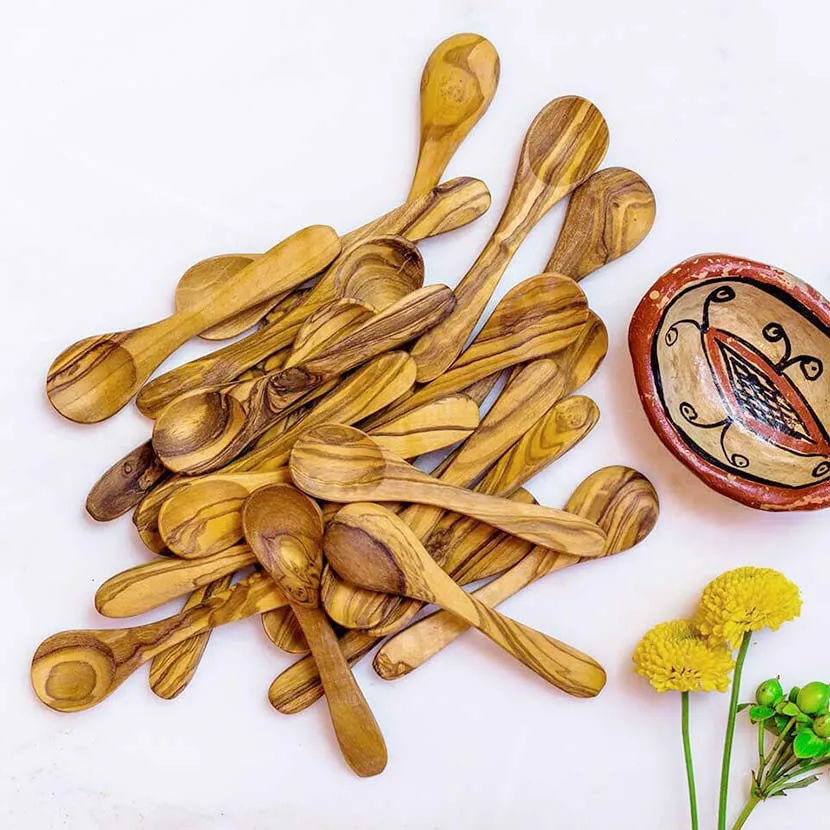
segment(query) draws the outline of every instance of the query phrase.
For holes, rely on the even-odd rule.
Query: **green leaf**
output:
[[[824,739],[819,738],[810,730],[805,730],[798,734],[793,741],[793,750],[796,757],[804,759],[817,757],[824,752]]]
[[[824,745],[822,751],[820,755],[815,757],[824,758],[830,758],[830,739],[823,739],[823,743]]]
[[[784,790],[798,789],[802,789],[814,783],[820,779],[815,775],[811,775],[807,777],[788,784],[784,787]]]
[[[752,707],[754,705],[751,703],[742,703],[744,704],[740,704],[737,708],[737,712],[740,713],[747,709],[748,708]]]
[[[751,706],[749,713],[749,717],[753,723],[757,723],[761,721],[765,721],[775,715],[774,709],[768,706]]]
[[[776,710],[778,713],[789,717],[797,717],[803,714],[797,705],[789,701],[785,701],[778,704]]]
[[[777,727],[778,735],[788,726],[789,720],[786,716],[780,715],[775,715],[775,723]]]

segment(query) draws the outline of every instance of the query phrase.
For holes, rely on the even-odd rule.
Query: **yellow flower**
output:
[[[697,634],[691,622],[686,619],[659,624],[647,632],[634,651],[633,658],[637,673],[646,678],[658,692],[673,690],[682,692],[693,691],[727,691],[729,683],[729,673],[734,665],[731,652],[723,645],[713,646]]]
[[[798,587],[777,571],[770,569],[743,567],[725,573],[715,579],[705,588],[695,619],[698,631],[712,643],[725,643],[735,649],[739,646],[746,632],[759,630],[766,627],[776,630],[785,622],[799,616],[802,603]]]

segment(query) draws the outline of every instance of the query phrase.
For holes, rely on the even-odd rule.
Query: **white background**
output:
[[[4,828],[194,828],[638,828],[684,828],[687,820],[676,695],[657,695],[631,671],[630,652],[651,624],[690,613],[705,582],[726,569],[746,564],[779,567],[804,590],[804,614],[778,634],[760,634],[747,666],[746,689],[781,671],[787,684],[827,677],[828,514],[763,515],[712,493],[674,460],[651,433],[636,398],[625,340],[629,314],[655,278],[687,255],[717,249],[775,263],[828,292],[828,6],[815,2],[474,2],[72,2],[1,2],[0,47],[0,272],[5,312],[0,333],[3,599],[0,605],[0,825]],[[364,661],[356,674],[385,732],[391,759],[381,778],[358,781],[340,759],[323,704],[293,718],[276,714],[265,701],[268,684],[291,660],[269,645],[254,619],[217,631],[192,686],[174,703],[154,698],[143,669],[97,709],[74,715],[55,714],[37,702],[27,681],[31,653],[43,638],[61,629],[107,625],[92,610],[93,591],[108,575],[146,559],[128,518],[101,527],[82,512],[87,489],[111,462],[146,437],[149,425],[131,406],[103,426],[76,426],[56,416],[43,396],[44,371],[61,348],[82,336],[136,326],[168,314],[177,277],[193,262],[217,252],[262,250],[301,226],[323,221],[345,232],[403,201],[416,158],[419,76],[426,56],[442,38],[465,29],[489,36],[502,56],[502,81],[490,110],[453,159],[446,175],[481,176],[494,194],[492,211],[469,228],[423,245],[429,280],[454,284],[474,259],[503,208],[524,130],[550,98],[576,92],[595,101],[611,125],[607,164],[630,166],[645,176],[658,196],[658,220],[641,248],[582,283],[610,331],[611,353],[587,391],[601,404],[602,420],[590,438],[530,486],[541,501],[560,506],[583,476],[610,462],[633,465],[653,479],[662,499],[661,521],[649,540],[627,555],[553,576],[507,603],[506,612],[594,653],[609,669],[609,687],[595,702],[574,701],[552,690],[473,633],[406,680],[383,683]],[[726,698],[712,694],[692,702],[703,827],[712,827]],[[750,828],[828,827],[828,781],[762,807]],[[564,210],[543,220],[513,261],[495,297],[545,264]],[[733,811],[739,809],[753,756],[753,733],[744,722],[738,730]],[[178,362],[206,350],[194,343],[175,356]]]

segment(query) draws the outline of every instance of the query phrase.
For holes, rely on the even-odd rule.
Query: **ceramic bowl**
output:
[[[788,273],[768,265],[724,254],[708,254],[692,257],[666,272],[652,287],[634,312],[629,331],[629,343],[639,394],[650,423],[666,447],[705,482],[719,492],[752,507],[770,510],[801,510],[827,507],[830,497],[830,304],[818,291]]]

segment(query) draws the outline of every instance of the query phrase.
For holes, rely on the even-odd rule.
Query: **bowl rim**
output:
[[[799,488],[791,488],[743,479],[738,472],[728,472],[706,460],[687,444],[668,417],[658,391],[651,364],[653,340],[661,321],[664,310],[680,291],[695,282],[702,283],[730,276],[744,277],[782,289],[830,332],[830,302],[815,288],[787,272],[767,264],[724,253],[706,253],[690,257],[669,269],[649,288],[634,311],[628,330],[628,342],[640,401],[652,428],[665,446],[709,487],[726,496],[753,508],[776,511],[821,509],[830,505],[830,480]]]

